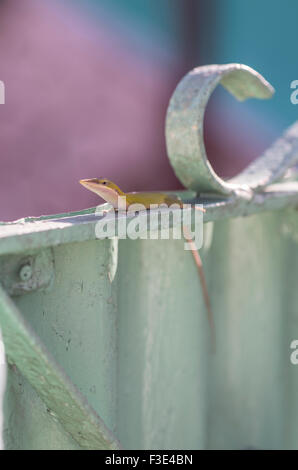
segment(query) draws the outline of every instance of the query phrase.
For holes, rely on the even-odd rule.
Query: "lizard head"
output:
[[[98,195],[108,202],[111,203],[120,196],[124,196],[125,195],[117,185],[111,181],[105,178],[92,178],[90,179],[83,179],[79,181],[84,187]]]

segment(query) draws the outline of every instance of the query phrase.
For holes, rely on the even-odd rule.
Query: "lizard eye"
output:
[[[106,183],[106,181],[104,181],[101,183],[105,185]]]

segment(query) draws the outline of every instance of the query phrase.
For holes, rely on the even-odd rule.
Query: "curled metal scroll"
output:
[[[282,177],[288,168],[296,164],[298,160],[298,122],[292,125],[281,138],[276,141],[273,145],[237,176],[228,180],[224,180],[215,173],[208,159],[204,145],[203,128],[204,114],[210,96],[219,83],[240,101],[244,100],[250,97],[265,99],[270,98],[274,92],[273,87],[258,73],[250,67],[240,64],[228,64],[224,65],[210,65],[196,68],[190,72],[181,80],[173,94],[168,107],[166,122],[166,140],[168,155],[171,163],[177,176],[185,187],[200,192],[209,192],[229,195],[239,190],[254,191],[260,190]]]

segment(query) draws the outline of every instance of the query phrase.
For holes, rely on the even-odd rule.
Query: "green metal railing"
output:
[[[4,407],[5,416],[4,440],[6,449],[50,448],[55,449],[133,449],[260,448],[298,448],[298,406],[295,399],[298,382],[298,371],[290,362],[290,341],[298,337],[297,316],[298,297],[296,283],[298,273],[297,228],[298,185],[296,167],[298,156],[298,123],[294,124],[278,141],[238,177],[225,182],[214,173],[205,152],[202,129],[205,107],[215,86],[220,83],[239,99],[251,97],[269,98],[274,90],[261,76],[246,66],[230,64],[196,68],[180,82],[170,102],[166,124],[167,149],[174,170],[188,190],[180,193],[183,200],[189,200],[192,191],[199,192],[196,202],[204,204],[205,240],[201,253],[215,317],[217,340],[216,354],[210,354],[208,325],[198,277],[190,252],[183,250],[183,240],[133,240],[97,239],[95,227],[101,217],[95,209],[49,217],[31,218],[0,225],[0,323],[9,367]]]

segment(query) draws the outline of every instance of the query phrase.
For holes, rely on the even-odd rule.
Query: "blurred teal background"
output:
[[[263,106],[253,100],[246,104],[249,109],[254,110],[264,118],[269,119],[278,131],[287,126],[297,118],[297,108],[290,103],[290,82],[298,77],[298,57],[296,49],[298,42],[298,4],[297,0],[252,0],[248,2],[236,0],[112,0],[64,0],[87,10],[96,19],[106,15],[106,19],[132,39],[138,38],[137,50],[142,53],[144,47],[160,57],[180,56],[181,63],[188,60],[190,67],[203,64],[237,62],[247,64],[261,73],[272,83],[276,90],[276,96]],[[184,49],[188,49],[187,58]],[[192,45],[186,41],[193,41]]]
[[[276,1],[264,0],[260,1],[256,0],[244,1],[230,0],[218,1],[216,9],[219,20],[216,32],[217,40],[216,51],[209,60],[216,62],[241,62],[249,65],[264,75],[276,89],[276,93],[273,99],[265,103],[261,110],[257,109],[261,115],[280,131],[297,119],[298,108],[290,102],[290,84],[298,75],[298,58],[297,54],[298,36],[297,20],[298,16],[298,2],[294,0]],[[246,104],[251,110],[255,109],[255,103],[251,101]]]

